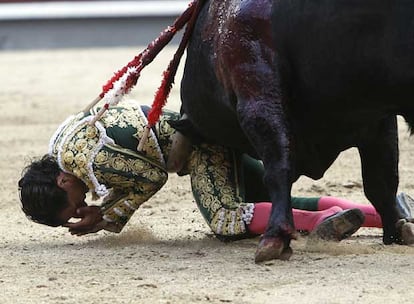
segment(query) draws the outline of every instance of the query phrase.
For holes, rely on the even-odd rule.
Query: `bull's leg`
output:
[[[276,258],[283,259],[288,259],[292,252],[290,246],[290,242],[295,233],[290,202],[290,197],[292,178],[292,166],[290,160],[290,130],[286,122],[285,113],[277,89],[264,96],[256,95],[255,98],[247,99],[239,99],[237,108],[241,126],[248,136],[263,161],[265,169],[264,182],[269,191],[273,205],[267,229],[260,242],[255,257],[255,262],[260,262]],[[277,84],[273,81],[272,86],[277,88]]]
[[[398,173],[398,138],[396,117],[392,117],[383,120],[378,127],[368,131],[368,132],[358,147],[361,159],[363,181],[365,194],[368,199],[375,207],[382,219],[383,229],[383,244],[400,243],[400,237],[395,225],[400,216],[399,215],[396,206],[396,194],[399,180]]]
[[[236,97],[236,110],[241,127],[264,163],[264,182],[268,189],[272,203],[272,209],[267,229],[260,242],[256,254],[256,262],[278,258],[287,260],[291,254],[290,242],[295,232],[290,202],[290,198],[293,170],[291,162],[290,147],[291,132],[287,123],[286,112],[284,107],[278,56],[273,46],[271,26],[272,1],[263,1],[250,0],[240,1],[240,5],[229,5],[230,1],[219,1],[211,2],[213,7],[221,3],[218,11],[227,10],[228,19],[220,23],[214,58],[217,58],[216,69],[218,76],[225,88],[231,89],[232,95]]]

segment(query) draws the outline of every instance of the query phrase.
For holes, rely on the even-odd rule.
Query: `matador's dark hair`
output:
[[[23,211],[30,220],[42,224],[54,227],[64,224],[57,219],[57,214],[67,206],[67,196],[66,191],[57,186],[56,178],[60,173],[61,171],[55,158],[49,155],[45,155],[41,159],[32,161],[32,163],[23,169],[22,176],[18,183],[21,206]]]

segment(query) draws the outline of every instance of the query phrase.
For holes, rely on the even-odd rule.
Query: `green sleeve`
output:
[[[104,201],[102,205],[102,209],[105,221],[116,223],[120,231],[140,205],[146,201],[158,191],[165,183],[168,177],[164,168],[155,162],[136,152],[114,145],[105,145],[97,155],[94,162],[94,169],[96,177],[111,189],[111,194]]]

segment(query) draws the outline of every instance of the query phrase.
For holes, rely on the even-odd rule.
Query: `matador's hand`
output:
[[[107,223],[103,220],[101,211],[99,206],[88,206],[84,207],[81,207],[76,210],[76,214],[75,218],[80,218],[81,220],[74,223],[70,222],[66,223],[62,226],[69,228],[69,232],[74,235],[78,235],[79,236],[100,231],[105,227]]]

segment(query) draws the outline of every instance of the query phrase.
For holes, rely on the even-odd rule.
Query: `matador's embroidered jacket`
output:
[[[49,152],[57,158],[60,168],[64,171],[74,175],[82,180],[95,195],[103,197],[102,210],[104,220],[116,224],[119,232],[142,203],[146,201],[158,191],[167,182],[167,173],[165,165],[170,150],[171,142],[170,137],[176,131],[168,124],[168,120],[179,120],[179,113],[165,111],[160,121],[150,133],[150,137],[145,146],[142,154],[136,150],[140,138],[147,123],[146,117],[139,105],[131,102],[123,102],[122,106],[112,107],[94,126],[88,125],[97,111],[93,110],[87,114],[80,113],[69,117],[57,130],[50,141]],[[241,236],[247,234],[246,224],[250,222],[253,214],[254,204],[243,203],[243,187],[239,186],[240,174],[236,163],[237,159],[231,150],[216,146],[202,144],[194,148],[188,163],[188,172],[191,177],[192,190],[197,204],[204,217],[214,233],[224,236]]]

